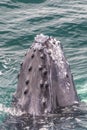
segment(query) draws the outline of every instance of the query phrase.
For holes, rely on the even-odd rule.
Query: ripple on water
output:
[[[82,101],[86,101],[87,103],[87,88],[87,66],[87,34],[87,0],[82,1],[82,0],[69,1],[69,0],[63,1],[65,0],[54,0],[56,1],[50,0],[1,0],[0,3],[0,103],[6,105],[6,109],[3,109],[3,105],[2,106],[2,112],[4,112],[8,113],[7,105],[10,110],[10,103],[12,98],[12,94],[15,90],[16,89],[17,79],[16,77],[20,67],[19,68],[19,63],[22,61],[24,54],[29,47],[31,45],[34,38],[37,34],[43,33],[47,35],[51,35],[55,37],[62,42],[66,56],[67,57],[71,67],[71,70],[73,74],[76,87],[79,95]],[[31,122],[32,118],[30,120],[31,124],[30,129],[35,129],[35,126],[37,126],[36,129],[56,129],[54,130],[61,129],[73,129],[86,130],[87,128],[86,122],[87,118],[87,115],[74,119],[68,120],[69,119],[64,120],[64,118],[61,118],[62,122],[57,118],[55,117],[49,120],[45,120],[46,125],[42,125],[37,123],[35,125]],[[15,125],[12,126],[14,127],[9,127],[9,130],[15,129]],[[3,118],[2,120],[4,113],[0,118],[0,122],[3,120]],[[26,130],[28,128],[27,124],[26,126]],[[24,123],[21,121],[18,122],[22,122],[18,124]]]

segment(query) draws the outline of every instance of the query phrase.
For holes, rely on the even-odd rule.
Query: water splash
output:
[[[0,114],[2,114],[2,112],[5,113],[9,115],[9,114],[13,116],[22,116],[20,115],[25,114],[19,110],[14,109],[16,108],[8,107],[4,106],[6,105],[0,104]]]

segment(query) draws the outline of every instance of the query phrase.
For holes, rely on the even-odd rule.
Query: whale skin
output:
[[[16,91],[13,98],[15,99],[13,104],[14,104],[15,107],[26,113],[28,113],[32,115],[40,115],[50,113],[54,113],[56,109],[65,107],[70,106],[71,106],[76,103],[78,104],[79,103],[79,99],[77,93],[74,83],[72,74],[70,68],[70,66],[64,54],[62,45],[61,45],[60,41],[59,41],[52,37],[46,35],[40,34],[35,37],[34,42],[30,48],[28,50],[21,65],[20,72],[18,75],[18,83]]]

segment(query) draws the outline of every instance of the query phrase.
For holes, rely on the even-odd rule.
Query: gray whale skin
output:
[[[64,55],[63,49],[60,42],[55,39],[55,38],[43,35],[44,34],[41,34],[36,36],[34,42],[26,54],[24,60],[22,64],[21,62],[21,67],[20,72],[18,76],[18,83],[16,91],[14,95],[14,99],[15,99],[14,103],[13,103],[15,107],[26,113],[28,113],[32,115],[40,115],[50,113],[54,113],[54,111],[58,108],[66,107],[67,106],[71,106],[74,104],[79,103],[79,101],[76,90],[74,85],[73,78],[71,73],[69,64],[67,61],[67,60]]]

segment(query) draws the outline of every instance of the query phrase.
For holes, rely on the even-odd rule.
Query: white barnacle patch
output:
[[[43,97],[42,102],[43,103],[44,103],[48,100],[47,99]]]
[[[64,73],[66,78],[67,75],[67,72]]]
[[[33,46],[34,49],[36,49],[40,50],[42,47],[42,45],[41,44],[37,42],[37,44],[36,42]]]
[[[49,42],[51,44],[53,44],[55,42],[53,38],[51,36]]]
[[[66,66],[66,62],[63,51],[59,40],[58,42],[56,39],[50,38],[49,42],[51,45],[50,50],[51,54],[51,58],[55,61],[55,65],[56,63],[60,71],[59,73],[60,77],[61,78],[65,78],[65,73],[67,73]]]
[[[49,38],[49,36],[41,34],[39,36],[38,34],[35,38],[35,42],[41,43],[45,43]]]
[[[67,86],[70,86],[70,84],[71,83],[67,82]]]
[[[66,87],[68,93],[70,90],[70,83],[68,82],[66,82]]]
[[[56,45],[60,45],[60,41],[58,41],[55,39],[54,38]]]
[[[46,108],[44,111],[45,114],[48,112]]]
[[[36,49],[40,50],[44,48],[45,47],[41,44],[43,44],[48,41],[49,37],[49,36],[41,34],[39,36],[38,34],[35,38],[35,43],[33,44],[33,48]]]
[[[69,87],[67,85],[66,89],[69,91]]]

